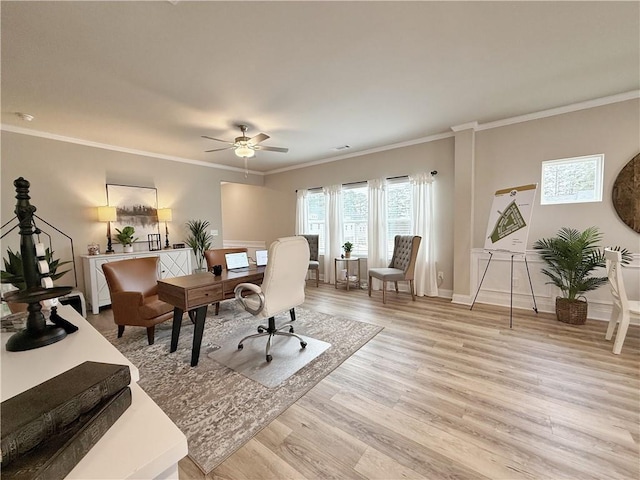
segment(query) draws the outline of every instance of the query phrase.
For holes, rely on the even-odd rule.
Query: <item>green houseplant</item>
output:
[[[562,227],[555,237],[539,239],[534,243],[533,248],[538,251],[546,266],[541,272],[551,280],[547,284],[552,284],[560,289],[562,296],[556,298],[556,314],[559,321],[574,324],[584,324],[587,316],[587,301],[583,294],[598,288],[607,282],[607,276],[593,276],[594,271],[605,266],[604,250],[598,244],[603,237],[597,227],[590,227],[581,232],[574,228]],[[622,253],[623,263],[628,263],[631,257],[627,250],[623,249]],[[613,248],[619,250],[619,246]]]
[[[344,243],[342,247],[345,253],[345,258],[350,258],[353,247],[353,245],[352,243],[347,241],[347,242]]]
[[[186,240],[187,245],[192,248],[196,259],[196,270],[201,272],[204,268],[204,251],[210,249],[212,242],[212,238],[207,230],[210,224],[207,220],[189,220],[186,224],[190,232],[190,233]]]
[[[129,253],[133,251],[133,245],[131,245],[139,239],[134,236],[135,231],[134,227],[130,226],[126,226],[121,230],[116,228],[116,233],[115,237],[117,242],[123,245],[123,250],[125,253]]]

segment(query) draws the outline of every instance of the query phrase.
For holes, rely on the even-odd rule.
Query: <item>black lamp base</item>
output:
[[[44,329],[38,332],[34,335],[27,329],[25,329],[12,335],[7,342],[6,346],[6,350],[11,352],[24,351],[38,348],[55,343],[65,338],[67,334],[63,328],[52,325],[46,325]]]

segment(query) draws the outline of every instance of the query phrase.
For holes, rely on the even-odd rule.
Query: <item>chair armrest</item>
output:
[[[261,290],[260,286],[250,283],[242,283],[235,286],[234,292],[236,300],[240,302],[243,308],[250,313],[254,315],[258,314],[263,309],[264,305],[264,295]],[[259,305],[256,309],[248,305],[243,294],[245,291],[249,291],[253,293],[252,297],[257,297],[259,301]]]
[[[113,310],[114,320],[116,324],[136,325],[141,324],[139,313],[139,307],[143,305],[144,301],[143,293],[139,292],[124,291],[126,292],[117,292],[111,294],[112,312]]]

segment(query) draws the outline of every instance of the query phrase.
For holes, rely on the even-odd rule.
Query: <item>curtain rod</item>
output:
[[[354,185],[362,183],[366,183],[368,181],[363,181],[351,182],[340,184],[343,186],[347,186]],[[407,178],[410,176],[408,175],[400,175],[402,176],[387,177],[386,180],[393,180],[398,179]],[[324,188],[322,187],[313,187],[311,188],[306,189],[308,190],[318,190]],[[429,173],[433,176],[437,175],[438,174],[437,170],[433,170]],[[294,190],[297,192],[298,190],[299,189]]]

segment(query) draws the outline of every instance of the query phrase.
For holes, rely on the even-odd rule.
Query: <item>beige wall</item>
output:
[[[611,189],[618,172],[640,149],[640,100],[633,100],[485,130],[481,127],[475,134],[472,151],[460,154],[470,158],[471,185],[467,186],[472,201],[470,207],[473,217],[464,220],[470,229],[471,248],[483,248],[490,206],[495,191],[509,186],[540,182],[541,161],[599,153],[605,153],[604,202],[561,206],[540,206],[538,193],[534,209],[528,245],[529,250],[536,239],[555,234],[563,225],[582,229],[591,225],[598,225],[605,234],[604,243],[624,246],[633,252],[640,252],[640,237],[618,219],[611,202]],[[436,184],[436,256],[439,270],[446,275],[440,289],[451,291],[465,303],[475,291],[475,280],[471,278],[471,251],[461,252],[454,273],[454,188],[461,188],[454,177],[454,164],[456,157],[454,137],[431,142],[270,175],[265,178],[265,188],[251,200],[247,197],[243,200],[263,212],[266,204],[273,214],[254,219],[256,231],[251,239],[265,240],[267,245],[278,236],[293,233],[295,219],[295,190],[375,178],[408,174],[435,169],[439,171]],[[454,291],[453,278],[461,278],[459,291]],[[251,192],[246,187],[241,191],[248,196]],[[249,232],[234,230],[247,237]]]
[[[446,290],[452,290],[453,266],[453,155],[454,141],[452,137],[431,142],[375,153],[276,174],[268,175],[265,179],[266,196],[260,199],[267,203],[274,216],[265,216],[262,220],[260,229],[272,236],[266,236],[267,245],[280,235],[287,235],[293,233],[295,229],[296,190],[365,180],[377,178],[407,175],[435,170],[439,171],[435,184],[436,220],[436,249],[435,253],[438,270],[444,272],[444,281],[441,287]]]
[[[169,225],[169,243],[183,242],[187,234],[185,222],[190,219],[209,220],[212,229],[220,229],[221,235],[215,238],[215,246],[222,246],[222,223],[220,181],[228,181],[262,183],[263,177],[250,175],[246,180],[243,173],[147,157],[3,131],[1,150],[1,220],[3,224],[14,216],[15,200],[14,180],[22,176],[31,182],[31,203],[37,207],[36,214],[73,238],[76,256],[86,253],[87,244],[93,242],[99,243],[103,252],[106,248],[106,225],[97,222],[96,206],[106,205],[106,183],[157,188],[158,207],[170,207],[173,211],[173,220]],[[1,249],[4,257],[8,245],[18,249],[19,236],[16,230],[3,239]],[[70,250],[65,242],[54,238],[54,249],[62,259],[71,259]],[[81,262],[76,258],[80,287],[82,283]],[[147,250],[147,242],[136,244],[136,249]],[[73,279],[62,278],[59,284],[71,284]],[[164,226],[160,231],[164,245]],[[121,245],[113,245],[118,252]]]
[[[32,201],[38,208],[39,215],[73,237],[77,256],[86,252],[86,244],[96,240],[105,249],[105,226],[97,222],[95,207],[106,203],[105,183],[114,183],[158,188],[158,205],[173,207],[174,222],[170,225],[170,242],[184,241],[184,223],[191,218],[210,220],[212,228],[220,231],[214,245],[221,248],[223,239],[271,242],[278,237],[293,234],[295,222],[295,190],[436,170],[436,257],[439,271],[444,271],[443,290],[453,291],[454,265],[453,260],[455,180],[454,176],[455,142],[453,137],[270,175],[263,178],[229,171],[128,154],[2,131],[1,186],[1,219],[3,223],[13,216],[15,190],[11,182],[20,175],[32,182]],[[619,171],[640,149],[640,100],[633,100],[498,128],[480,129],[475,133],[473,192],[472,248],[482,248],[492,198],[495,191],[509,186],[540,182],[541,161],[597,153],[605,153],[604,202],[558,206],[540,206],[538,193],[529,238],[529,248],[538,237],[553,235],[563,225],[581,228],[597,224],[605,234],[605,243],[620,245],[636,253],[640,251],[640,237],[618,219],[610,199],[613,182]],[[469,263],[456,266],[458,276],[469,277]],[[17,243],[18,235],[11,234],[2,246],[3,254],[10,241]],[[221,187],[221,182],[233,182]]]
[[[476,173],[474,202],[476,218],[473,247],[483,248],[489,214],[494,192],[499,189],[531,183],[541,183],[541,161],[601,153],[605,154],[603,202],[561,205],[540,205],[540,188],[535,202],[528,242],[529,249],[537,239],[554,235],[563,226],[581,229],[594,225],[599,227],[604,233],[604,243],[623,246],[634,252],[640,252],[640,236],[620,220],[613,207],[611,197],[613,184],[619,172],[640,150],[640,100],[632,100],[547,118],[476,132],[475,169]]]

